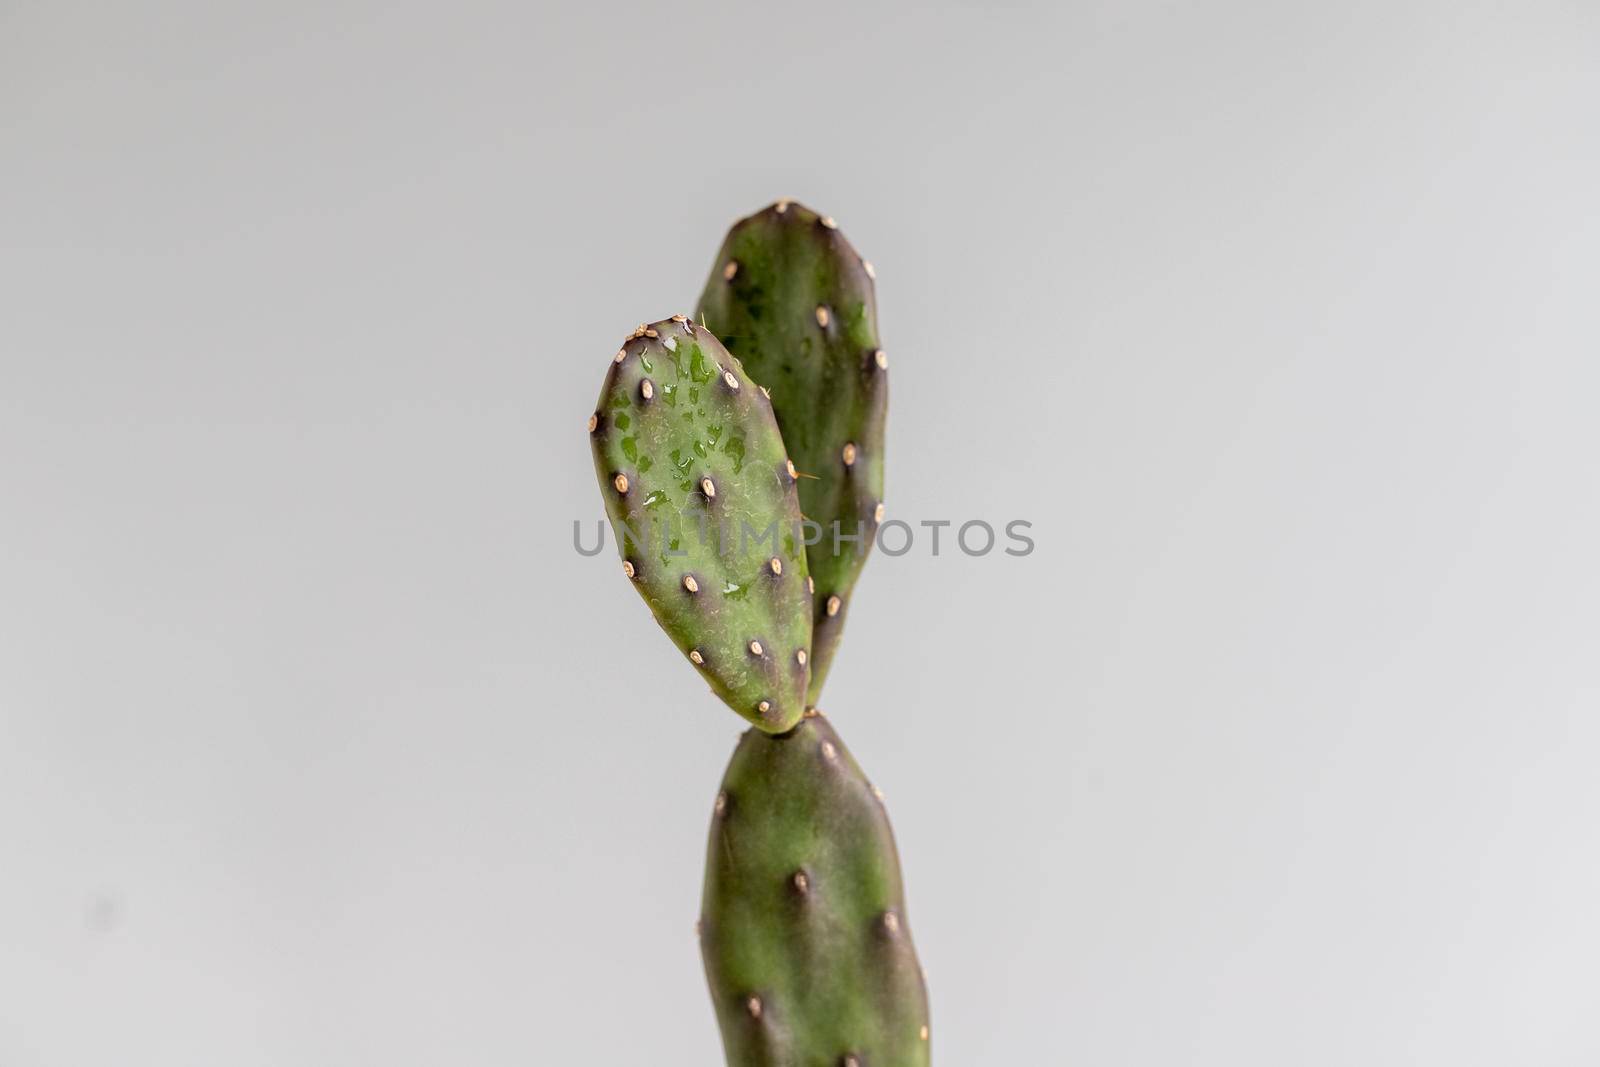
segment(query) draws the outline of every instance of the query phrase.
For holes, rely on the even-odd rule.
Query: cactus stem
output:
[[[681,537],[663,545],[660,565],[646,553],[630,557],[628,539],[643,540],[642,530],[685,529],[730,506],[760,527],[794,528],[801,518],[796,487],[781,474],[788,455],[770,405],[752,391],[760,384],[745,376],[742,364],[711,334],[682,314],[633,328],[620,351],[622,360],[608,369],[598,402],[587,417],[597,479],[631,579],[681,655],[699,654],[692,662],[717,696],[764,733],[778,734],[797,725],[809,673],[740,653],[754,634],[776,651],[811,646],[815,611],[800,584],[809,571],[798,535],[774,545],[769,557],[735,558],[727,550],[725,524],[714,547],[703,524],[698,547]],[[759,717],[753,710],[762,699],[770,702],[770,713]],[[677,456],[700,456],[687,471]],[[833,440],[854,434],[836,430]],[[675,394],[674,379],[685,389]]]
[[[734,225],[716,254],[697,314],[739,362],[740,373],[769,391],[775,416],[787,439],[786,453],[802,473],[792,475],[803,515],[827,531],[836,521],[842,529],[869,517],[884,494],[882,469],[888,362],[879,345],[874,290],[876,268],[845,239],[835,219],[807,209],[802,203],[781,199]],[[859,576],[869,543],[849,551],[835,537],[806,545],[807,573],[819,573],[823,588],[847,596]],[[840,641],[843,625],[835,625],[809,646],[808,698],[816,699]],[[866,1047],[860,1055],[875,1061],[875,1051]],[[841,464],[839,457],[847,441],[851,447]],[[723,276],[732,264],[737,279]]]
[[[811,706],[795,729],[775,736],[748,730],[732,760],[722,790],[741,799],[737,819],[713,819],[707,844],[707,872],[701,914],[707,924],[701,946],[730,1067],[927,1067],[927,1047],[917,1037],[928,1018],[925,986],[912,945],[893,840],[884,811],[864,794],[871,785],[829,724]]]

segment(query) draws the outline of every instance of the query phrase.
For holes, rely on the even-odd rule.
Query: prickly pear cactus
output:
[[[613,357],[589,429],[597,476],[623,561],[623,568],[662,626],[718,696],[763,732],[790,730],[802,717],[810,669],[812,597],[804,549],[797,534],[799,511],[795,476],[766,395],[714,336],[682,316],[638,327]]]
[[[809,699],[815,703],[840,639],[851,593],[883,516],[883,459],[887,394],[887,358],[878,340],[873,268],[861,258],[830,219],[789,200],[779,202],[737,223],[727,235],[702,294],[699,310],[703,321],[768,391],[790,456],[801,473],[800,500],[803,516],[820,527],[820,539],[806,549],[816,587],[812,676]]]
[[[775,737],[749,730],[736,748],[716,801],[708,847],[700,935],[703,957],[730,1067],[925,1067],[929,1062],[929,1020],[926,991],[907,925],[899,864],[889,822],[881,800],[826,719],[813,711],[790,733]]]

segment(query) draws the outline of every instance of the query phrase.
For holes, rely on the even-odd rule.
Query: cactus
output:
[[[803,476],[799,488],[801,511],[817,528],[808,528],[806,553],[816,588],[809,700],[815,704],[840,639],[853,588],[883,516],[883,458],[887,396],[886,357],[878,341],[873,271],[828,218],[791,201],[783,200],[735,224],[724,241],[700,300],[700,318],[768,391],[789,455]]]
[[[740,739],[717,797],[708,847],[699,937],[729,1067],[929,1067],[928,997],[908,927],[899,862],[882,799],[814,703],[839,643],[848,602],[883,514],[883,456],[887,360],[878,344],[872,272],[828,219],[789,201],[781,201],[732,227],[700,302],[703,326],[681,316],[636,328],[613,359],[589,427],[595,468],[627,574],[662,626],[719,697],[755,726]]]
[[[767,396],[712,334],[681,315],[635,329],[612,360],[589,429],[596,471],[626,573],[649,605],[658,622],[724,701],[762,731],[781,732],[794,727],[805,709],[811,646],[811,594],[806,557],[796,528],[800,518],[795,471],[787,456]]]
[[[899,864],[881,794],[869,783],[827,720],[813,711],[792,732],[776,737],[749,730],[736,749],[716,800],[708,847],[700,933],[703,958],[730,1067],[927,1067],[930,1054],[926,990],[907,924]]]

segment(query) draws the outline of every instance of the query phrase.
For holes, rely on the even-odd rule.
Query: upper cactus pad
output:
[[[815,703],[840,638],[851,592],[883,517],[883,460],[887,396],[886,357],[879,344],[872,267],[860,257],[830,219],[791,201],[782,201],[737,223],[726,237],[700,300],[700,318],[768,391],[790,456],[801,474],[800,503],[804,517],[820,526],[820,539],[806,549],[816,587],[814,607],[814,651],[809,699]]]
[[[682,316],[636,328],[612,360],[589,429],[599,484],[624,562],[623,566],[661,625],[724,701],[764,732],[781,732],[794,726],[803,714],[810,666],[812,598],[805,554],[796,530],[800,515],[794,476],[767,397],[715,337]]]

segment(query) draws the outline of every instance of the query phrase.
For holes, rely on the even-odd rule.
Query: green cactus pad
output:
[[[716,802],[709,839],[700,931],[702,954],[730,1067],[926,1067],[930,1057],[926,990],[906,919],[901,873],[891,830],[881,799],[825,718],[813,711],[791,732],[777,737],[748,730],[733,755]]]
[[[768,390],[789,454],[801,474],[800,501],[803,515],[822,529],[822,538],[806,548],[815,585],[814,646],[809,700],[815,703],[839,642],[852,591],[882,518],[887,359],[879,343],[872,269],[839,232],[832,220],[791,201],[782,201],[735,224],[724,241],[699,303],[700,320],[741,360],[752,376]],[[861,544],[842,540],[860,533]],[[842,537],[835,544],[834,522]]]
[[[800,515],[795,483],[768,398],[712,334],[681,316],[637,328],[613,358],[589,429],[596,470],[626,574],[647,602],[658,621],[718,696],[761,730],[776,733],[791,729],[804,714],[811,650],[811,600],[805,554],[797,528]]]

